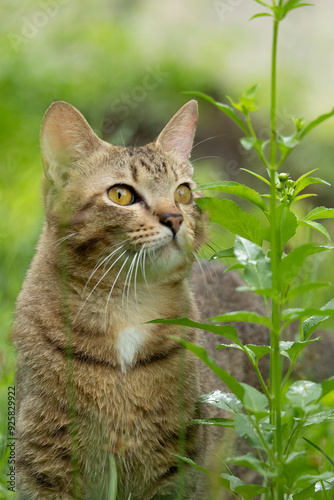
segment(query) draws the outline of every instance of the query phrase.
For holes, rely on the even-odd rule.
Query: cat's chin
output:
[[[181,273],[181,274],[187,270],[192,260],[192,252],[184,245],[178,244],[175,240],[167,244],[156,249],[152,252],[150,257],[147,261],[149,268],[149,275],[158,280],[158,282],[163,275],[164,281],[169,277],[174,276],[174,273]]]

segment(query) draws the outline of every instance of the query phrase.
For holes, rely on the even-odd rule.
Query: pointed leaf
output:
[[[310,185],[319,183],[328,185],[329,186],[331,185],[326,181],[320,178],[311,177],[307,177],[299,181],[300,180],[297,181],[295,186],[294,195],[298,195],[297,194],[308,186]]]
[[[222,427],[234,428],[234,421],[233,419],[221,418],[209,418],[207,419],[195,419],[188,422],[188,424],[203,425],[219,426]]]
[[[270,186],[270,182],[266,179],[260,175],[253,172],[244,168],[239,169],[242,170],[258,178],[268,185]]]
[[[334,107],[330,112],[319,116],[319,117],[312,121],[304,127],[301,131],[299,135],[300,140],[301,139],[314,128],[326,120],[334,115]]]
[[[193,95],[193,96],[202,98],[215,106],[219,109],[236,123],[241,129],[245,134],[247,137],[249,134],[247,128],[244,123],[239,117],[231,106],[218,102],[217,102],[212,98],[204,93],[195,91],[190,91],[192,92],[183,92],[184,94],[188,94]]]
[[[243,402],[245,409],[253,413],[257,413],[261,412],[268,407],[269,401],[265,395],[255,388],[249,385],[241,383],[241,384],[245,389],[244,398]]]
[[[199,186],[194,190],[217,190],[233,194],[249,201],[259,207],[261,210],[266,211],[267,207],[259,194],[255,190],[248,187],[242,184],[236,182],[228,181],[217,182]]]
[[[310,381],[300,380],[291,385],[286,393],[286,397],[289,401],[293,409],[294,408],[300,408],[304,410],[310,404],[316,401],[320,398],[322,393],[322,389],[321,385]]]
[[[280,341],[279,345],[280,349],[280,353],[287,356],[290,360],[295,359],[296,359],[301,351],[311,343],[321,340],[321,336],[316,338],[308,341],[297,341],[293,342],[287,341]]]
[[[312,193],[309,194],[305,194],[298,196],[297,196],[292,200],[291,204],[293,204],[301,200],[306,198],[318,196],[316,194]]]
[[[276,228],[277,238],[279,245],[279,251],[281,255],[285,245],[294,235],[298,226],[298,221],[296,216],[288,207],[282,204],[277,208]],[[267,241],[271,241],[271,232],[270,227],[266,227],[263,232],[263,238],[267,240]]]
[[[215,360],[209,356],[207,352],[204,348],[191,343],[182,339],[176,337],[172,337],[186,347],[189,351],[194,353],[200,359],[223,381],[236,396],[240,401],[243,401],[245,389],[243,384],[239,383],[236,379],[227,372],[221,368],[217,366]]]
[[[286,296],[286,301],[289,301],[297,296],[322,287],[330,286],[332,284],[328,282],[313,282],[311,283],[306,283],[306,284],[294,287],[289,290]]]
[[[238,414],[242,409],[242,403],[234,394],[230,393],[224,393],[219,390],[216,390],[212,392],[201,396],[198,401],[201,403],[206,403],[211,404],[216,407],[233,413]]]
[[[244,266],[238,263],[236,264],[235,264],[231,266],[224,270],[224,273],[226,273],[233,270],[239,269],[243,269],[244,267]]]
[[[215,333],[224,337],[238,344],[241,344],[237,333],[235,328],[229,325],[216,325],[196,322],[191,320],[187,318],[177,318],[169,319],[164,318],[160,319],[156,319],[147,323],[153,323],[170,324],[189,327],[209,331]]]
[[[291,309],[286,309],[282,311],[282,320],[288,320],[288,322],[290,322],[310,316],[320,315],[322,311],[330,317],[334,316],[334,310],[333,308],[329,309],[325,308],[327,309],[320,308],[322,309],[314,308],[289,308]]]
[[[320,219],[329,218],[334,218],[334,209],[332,208],[327,208],[322,206],[314,209],[310,212],[309,213],[303,220],[309,221],[310,220]]]
[[[234,252],[234,247],[228,249],[222,250],[213,255],[210,259],[211,260],[215,260],[219,258],[233,258],[235,257]]]
[[[270,328],[273,326],[269,318],[250,311],[237,311],[233,312],[226,313],[215,317],[210,318],[210,321],[217,322],[222,322],[241,321],[259,324],[262,324]]]
[[[242,137],[241,139],[240,137],[240,142],[243,147],[246,151],[248,151],[254,148],[256,141],[256,139],[252,137]]]
[[[272,278],[271,263],[270,259],[266,257],[261,247],[250,241],[237,235],[236,237],[234,251],[236,257],[239,262],[245,266],[244,271],[244,280],[248,285],[258,289],[270,289],[272,286]]]
[[[308,439],[304,437],[303,438],[304,440],[310,444],[324,455],[326,459],[330,462],[332,466],[334,466],[334,462],[320,447]],[[330,489],[334,488],[334,484],[333,483]],[[328,489],[330,488],[325,488]],[[317,491],[317,488],[316,489]]]
[[[249,19],[252,20],[256,18],[261,17],[268,16],[273,17],[273,15],[268,13],[260,13],[256,14]]]
[[[262,476],[267,477],[273,477],[273,470],[268,470],[268,464],[262,461],[257,458],[251,453],[247,453],[246,455],[238,456],[232,458],[228,458],[227,461],[228,463],[232,463],[236,465],[246,467],[250,469],[258,471]]]
[[[286,256],[282,260],[280,264],[279,276],[280,278],[280,288],[283,294],[285,294],[291,284],[292,280],[298,275],[303,266],[305,259],[309,256],[328,250],[332,247],[322,246],[318,246],[313,243],[308,243],[295,248]]]
[[[235,417],[235,429],[238,435],[242,437],[246,437],[248,442],[252,447],[260,449],[265,450],[265,447],[257,432],[255,428],[252,420],[250,416],[240,413]]]
[[[219,200],[212,198],[200,198],[195,201],[201,210],[209,212],[211,221],[217,223],[233,234],[237,234],[252,241],[257,244],[261,245],[262,241],[262,223],[252,215],[249,214],[240,209],[237,204],[232,201],[227,199]]]
[[[323,397],[329,393],[334,390],[334,376],[330,377],[332,378],[327,379],[321,383],[322,389],[322,397]]]
[[[324,315],[314,315],[305,320],[302,325],[304,337],[306,339],[308,339],[314,331],[323,321],[327,320],[330,316],[331,315],[326,315],[326,313],[322,314]],[[334,298],[333,298],[322,308],[320,308],[325,310],[330,308],[334,308]]]
[[[331,241],[331,238],[326,228],[321,224],[317,222],[313,221],[307,221],[301,220],[303,221],[298,221],[298,225],[301,226],[306,226],[316,230],[322,234],[330,241]]]
[[[244,484],[246,485],[242,485],[235,487],[234,492],[241,496],[242,500],[251,500],[255,498],[256,498],[263,493],[269,493],[269,488],[267,487],[254,484]]]
[[[177,454],[172,454],[180,460],[190,465],[200,471],[206,474],[210,474],[209,473],[208,469],[205,468],[196,464],[194,461],[186,457],[181,456]]]

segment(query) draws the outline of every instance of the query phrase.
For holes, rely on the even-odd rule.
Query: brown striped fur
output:
[[[184,454],[195,459],[198,453],[200,427],[182,425],[198,415],[196,400],[200,394],[198,360],[169,335],[175,335],[196,342],[197,332],[173,326],[145,323],[156,318],[188,316],[196,320],[198,316],[188,280],[194,253],[205,239],[203,217],[193,200],[190,204],[175,203],[174,192],[181,183],[193,188],[192,168],[188,160],[197,121],[197,104],[191,100],[172,119],[155,142],[140,148],[116,147],[99,140],[80,113],[68,103],[58,102],[51,105],[44,118],[41,133],[42,156],[45,173],[42,186],[46,217],[46,223],[33,261],[17,303],[15,337],[18,360],[17,478],[19,499],[70,499],[103,500],[109,498],[110,456],[116,460],[118,488],[117,499],[148,500],[174,491],[178,461],[173,454],[180,451],[180,434],[185,433]],[[117,205],[108,198],[107,189],[118,184],[132,187],[136,194],[136,201],[128,206]],[[175,231],[165,222],[166,217],[182,219],[182,224]]]

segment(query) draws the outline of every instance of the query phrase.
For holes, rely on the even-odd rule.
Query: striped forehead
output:
[[[157,148],[150,146],[143,146],[145,147],[133,148],[134,149],[128,148],[130,173],[134,182],[136,182],[146,177],[148,177],[157,181],[168,178],[177,182],[180,177],[186,173],[186,169],[177,163],[173,156],[162,152]]]

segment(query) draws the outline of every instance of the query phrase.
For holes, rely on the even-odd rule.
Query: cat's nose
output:
[[[174,237],[175,236],[179,229],[183,220],[183,218],[182,214],[178,213],[164,213],[160,218],[160,222],[170,228],[173,233]]]

